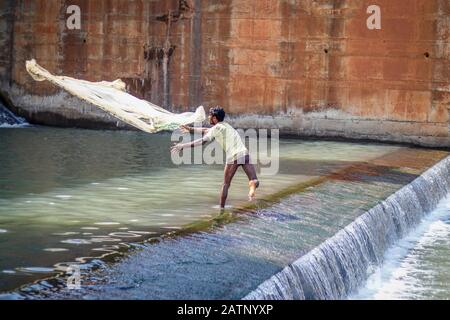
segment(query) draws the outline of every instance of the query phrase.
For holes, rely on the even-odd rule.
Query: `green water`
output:
[[[35,127],[18,129],[0,129],[0,291],[4,291],[49,275],[75,261],[83,261],[83,257],[99,257],[126,248],[130,243],[139,242],[180,228],[189,223],[210,218],[217,214],[218,197],[222,182],[223,165],[189,165],[175,166],[171,161],[169,149],[171,143],[169,134],[159,134],[151,135],[139,132],[117,131],[99,131]],[[307,181],[355,162],[376,158],[400,148],[396,146],[319,141],[281,140],[280,145],[280,169],[278,174],[271,176],[260,176],[261,184],[258,196],[263,197],[302,181]],[[247,179],[243,171],[239,171],[232,184],[227,205],[238,207],[246,202]]]

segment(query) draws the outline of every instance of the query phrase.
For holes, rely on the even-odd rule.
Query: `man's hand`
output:
[[[183,145],[181,144],[174,144],[171,148],[171,153],[174,154],[178,153],[183,149]]]
[[[180,128],[183,133],[189,133],[191,132],[191,128],[190,127],[185,125],[181,125]]]

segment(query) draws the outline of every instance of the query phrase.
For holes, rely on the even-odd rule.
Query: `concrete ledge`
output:
[[[281,135],[290,135],[304,137],[339,138],[404,143],[428,147],[450,147],[449,127],[447,123],[394,121],[387,119],[368,119],[354,116],[339,110],[327,110],[323,112],[304,113],[296,109],[290,113],[271,115],[251,114],[231,115],[226,119],[236,127],[245,129],[250,128],[278,128]],[[49,96],[39,96],[27,94],[23,89],[13,86],[8,92],[0,89],[0,95],[8,102],[6,106],[12,111],[32,124],[95,129],[118,129],[135,130],[134,128],[113,117],[99,108],[61,91],[57,94]]]
[[[233,125],[240,128],[275,128],[279,129],[281,135],[286,135],[316,137],[333,137],[390,142],[405,143],[429,147],[450,147],[449,126],[445,123],[436,123],[404,122],[388,120],[368,119],[360,119],[343,114],[340,118],[326,118],[319,114],[282,115],[273,116],[259,115],[243,115],[230,117],[229,122]]]

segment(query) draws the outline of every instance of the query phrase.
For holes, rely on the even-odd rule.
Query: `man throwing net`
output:
[[[255,199],[256,190],[259,186],[259,182],[256,173],[255,166],[251,163],[249,153],[238,132],[229,124],[224,122],[225,112],[222,108],[217,107],[210,109],[208,118],[210,123],[213,127],[209,128],[197,128],[186,126],[181,126],[182,130],[189,133],[196,132],[204,134],[202,138],[189,143],[183,143],[175,144],[171,149],[171,153],[178,153],[183,149],[198,146],[216,140],[226,154],[226,164],[224,170],[224,180],[221,192],[220,203],[221,209],[225,208],[226,198],[227,200],[228,192],[232,180],[238,168],[241,166],[248,177],[249,181],[249,200],[251,201]]]

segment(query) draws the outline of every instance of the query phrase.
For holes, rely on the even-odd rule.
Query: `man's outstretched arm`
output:
[[[188,133],[199,133],[206,134],[208,132],[209,128],[196,127],[192,127],[184,125],[183,125],[179,127],[181,128],[183,132]]]
[[[173,153],[177,153],[183,149],[194,147],[204,144],[208,142],[208,139],[204,137],[203,138],[195,140],[191,142],[186,143],[182,143],[174,144],[171,148],[171,152]]]

